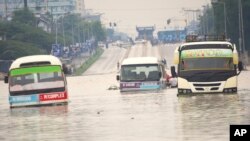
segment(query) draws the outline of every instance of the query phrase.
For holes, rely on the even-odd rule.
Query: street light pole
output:
[[[24,8],[28,8],[27,0],[24,0]]]
[[[204,8],[203,15],[204,23],[203,21],[204,25],[204,35],[207,35],[208,33],[208,20],[207,7],[205,4],[203,7]]]
[[[7,8],[7,0],[4,0],[4,4],[5,8],[4,7],[5,11],[5,16],[4,14],[5,17],[3,18],[7,19],[7,14],[8,16],[7,11],[8,11]]]
[[[63,31],[63,36],[64,48],[66,46],[65,43],[65,36],[64,23],[64,16],[62,19]]]
[[[58,38],[57,40],[58,36],[57,33],[58,35],[57,23],[57,17],[56,20],[56,45],[58,42]]]
[[[222,2],[224,7],[224,26],[225,30],[224,28],[225,34],[225,38],[227,38],[227,25],[226,21],[227,17],[226,10],[226,6],[225,2]]]
[[[244,31],[243,13],[242,10],[243,12],[242,7],[242,0],[238,0],[239,12],[238,11],[239,15],[239,42],[240,54],[240,58],[243,63],[243,64],[245,68],[248,63],[248,53],[246,51],[245,46]]]
[[[242,52],[243,54],[242,47],[242,33],[241,29],[242,31],[241,24],[241,0],[238,0],[238,8],[239,12],[238,10],[239,20],[239,42],[240,56],[241,60],[242,58]]]

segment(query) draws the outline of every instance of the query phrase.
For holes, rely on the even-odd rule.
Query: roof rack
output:
[[[225,35],[187,35],[186,38],[186,42],[193,42],[208,41],[226,41]]]

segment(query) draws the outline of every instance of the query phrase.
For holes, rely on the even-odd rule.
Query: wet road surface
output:
[[[122,48],[114,48],[116,47],[105,50],[104,56],[85,73],[81,76],[75,77],[67,77],[70,97],[69,95],[70,102],[68,105],[60,106],[56,106],[10,109],[8,103],[8,88],[1,80],[0,85],[0,116],[1,120],[0,125],[0,140],[23,140],[27,141],[32,140],[72,140],[103,141],[167,141],[199,141],[203,140],[216,141],[229,141],[229,124],[250,124],[250,104],[249,71],[242,72],[239,77],[239,90],[238,94],[225,95],[221,94],[208,95],[186,96],[176,97],[177,90],[172,88],[157,92],[137,93],[121,93],[117,90],[107,90],[110,85],[119,85],[115,78],[117,71],[116,64],[118,60],[122,60],[127,51]],[[146,47],[146,51],[137,46],[133,46],[130,51],[128,56],[133,56],[142,55],[149,56],[166,57],[170,66],[172,56],[165,56],[167,53],[171,55],[176,45],[163,45],[159,47]],[[133,53],[135,51],[140,53]]]

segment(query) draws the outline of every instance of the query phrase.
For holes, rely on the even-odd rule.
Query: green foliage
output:
[[[101,41],[107,40],[106,39],[106,32],[103,27],[102,28],[101,22],[95,21],[97,22],[93,22],[92,27],[93,25],[93,33],[96,38],[96,40]]]
[[[57,20],[58,24],[57,22],[58,28],[58,30],[60,34],[60,36],[63,36],[63,30],[66,37],[70,38],[71,42],[67,42],[67,44],[71,44],[77,42],[83,42],[92,38],[93,36],[97,41],[101,40],[105,40],[106,38],[106,33],[105,29],[99,21],[87,21],[80,17],[80,15],[74,14],[69,14],[71,15],[67,15]]]
[[[13,16],[12,22],[13,20],[13,22],[27,24],[32,26],[36,26],[36,21],[37,21],[33,13],[26,8],[20,10],[14,11]]]
[[[80,75],[84,73],[87,69],[91,67],[91,65],[97,61],[103,53],[104,51],[103,49],[99,48],[97,48],[96,53],[92,56],[88,58],[89,59],[85,61],[82,66],[75,71],[76,76],[77,75]]]
[[[4,23],[0,23],[0,30],[3,33],[0,32],[0,36],[6,34],[7,41],[8,40],[14,40],[22,42],[31,43],[35,45],[41,49],[46,51],[49,52],[51,48],[51,44],[54,43],[55,38],[54,37],[54,36],[42,30],[43,29],[35,28],[33,27],[25,24],[12,22],[2,22]]]
[[[238,0],[221,0],[220,3],[212,4],[213,5],[209,9],[213,11],[214,14],[208,17],[207,21],[214,21],[212,22],[214,23],[209,25],[209,29],[214,29],[216,35],[217,34],[223,34],[225,30],[224,21],[224,7],[223,3],[225,2],[226,10],[226,17],[227,33],[227,37],[234,43],[239,44],[239,9]],[[242,0],[243,16],[244,28],[245,42],[245,46],[247,50],[250,50],[250,40],[246,40],[250,38],[250,11],[249,13],[250,5],[250,1],[248,0]],[[205,15],[201,16],[200,21],[201,31],[203,28],[203,20]]]
[[[64,40],[66,47],[77,42],[83,42],[90,39],[94,37],[96,41],[101,40],[105,40],[106,38],[105,30],[102,26],[100,22],[89,22],[83,19],[80,15],[74,14],[65,15],[59,19],[52,19],[52,16],[48,13],[46,14],[47,18],[51,20],[52,33],[48,33],[37,27],[37,21],[38,21],[32,12],[24,8],[24,9],[16,11],[13,14],[12,21],[0,21],[0,37],[5,37],[6,41],[1,41],[0,48],[1,53],[0,58],[8,58],[15,59],[21,56],[34,54],[41,53],[50,53],[51,47],[56,41],[56,26],[57,28],[57,40],[59,44],[64,44]],[[64,30],[64,35],[62,34]]]
[[[213,26],[214,22],[213,24],[213,10],[211,8],[207,7],[206,7],[204,12],[203,15],[204,16],[199,17],[200,23],[200,34],[214,34],[214,30],[215,30]]]
[[[40,49],[47,50],[45,51],[50,52],[51,48],[51,44],[55,43],[54,42],[54,38],[53,35],[49,34],[45,32],[40,29],[36,28],[28,30],[28,32],[21,33],[17,33],[16,35],[12,37],[12,40],[15,40],[25,42],[36,44],[36,46],[40,48]]]
[[[40,54],[44,54],[44,51],[41,50],[33,44],[20,42],[18,41],[8,40],[10,41],[0,41],[0,59],[7,60],[13,60],[19,57],[30,55]]]

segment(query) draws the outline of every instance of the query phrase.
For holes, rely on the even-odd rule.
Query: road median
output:
[[[77,75],[82,75],[90,66],[91,68],[91,65],[97,61],[103,53],[105,51],[101,48],[97,48],[96,53],[90,56],[88,56],[90,57],[86,59],[78,69],[77,67],[73,74],[74,75],[79,76]]]

